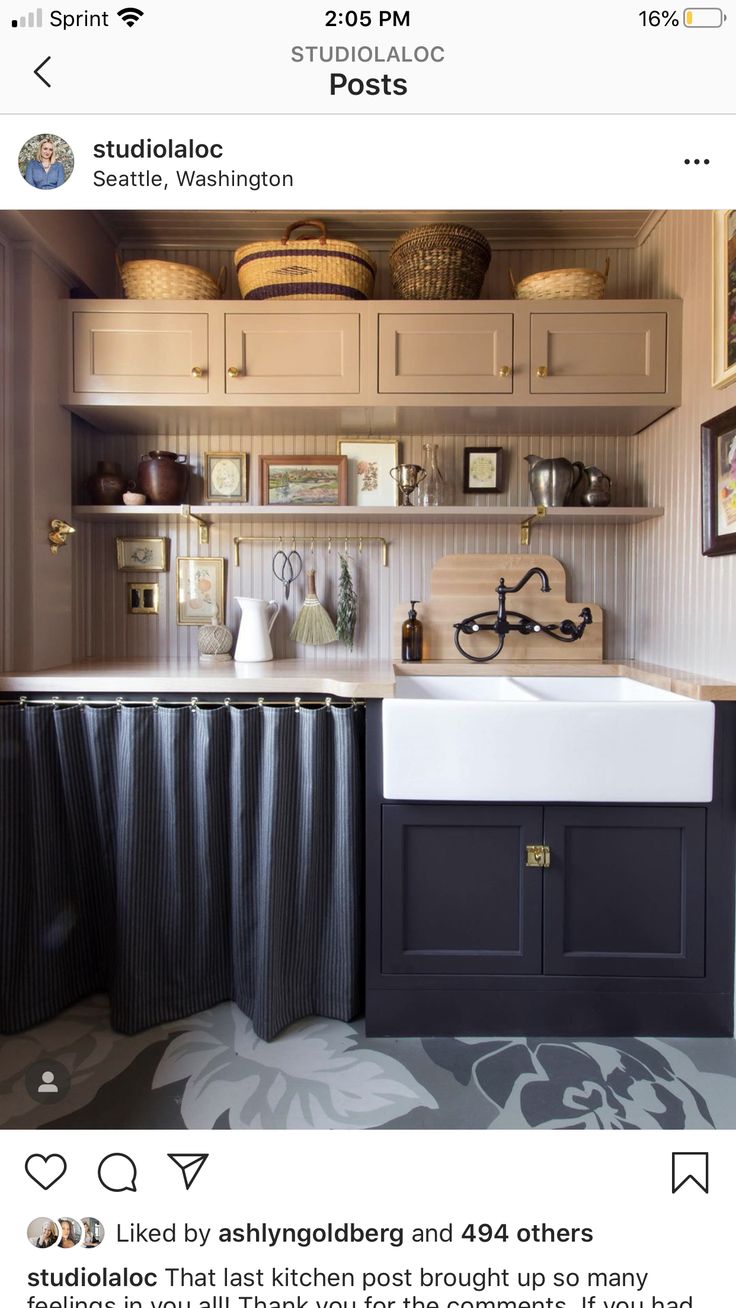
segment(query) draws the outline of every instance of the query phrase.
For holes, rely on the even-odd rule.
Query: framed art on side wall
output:
[[[736,552],[736,408],[732,408],[701,425],[702,548],[703,555],[714,556]]]
[[[721,210],[715,212],[713,218],[713,331],[712,354],[713,385],[720,388],[736,381],[736,210]]]

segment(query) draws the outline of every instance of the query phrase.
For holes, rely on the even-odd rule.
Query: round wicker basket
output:
[[[235,250],[234,259],[241,295],[244,300],[282,299],[287,300],[315,300],[370,299],[373,293],[376,265],[370,254],[357,245],[346,241],[329,238],[324,224],[318,220],[301,220],[290,225],[280,239],[248,243]],[[318,233],[292,239],[292,232],[303,226],[317,227]]]
[[[432,300],[477,299],[480,295],[484,277],[491,260],[491,248],[485,237],[473,228],[456,224],[433,224],[414,228],[397,238],[390,251],[389,262],[395,294],[401,299]]]
[[[130,299],[157,300],[214,300],[222,297],[227,279],[227,270],[223,265],[216,281],[208,273],[195,266],[170,261],[149,259],[124,261],[115,256],[125,298]]]
[[[513,296],[517,299],[601,299],[604,295],[611,260],[606,259],[604,272],[582,268],[568,268],[545,271],[529,275],[516,284],[510,269],[509,275]]]

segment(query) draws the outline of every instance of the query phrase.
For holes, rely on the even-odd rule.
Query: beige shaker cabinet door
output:
[[[99,393],[151,395],[207,395],[209,390],[208,317],[206,313],[110,312],[74,312],[73,345],[74,394]]]
[[[381,313],[379,317],[379,392],[395,394],[511,394],[513,390],[513,315],[509,313]]]
[[[306,395],[310,394],[331,395],[358,394],[360,387],[360,318],[358,314],[338,314],[302,313],[289,311],[282,314],[235,313],[226,315],[225,336],[225,387],[228,395]]]
[[[532,312],[530,340],[530,392],[538,396],[557,394],[656,394],[667,390],[667,312],[615,312],[581,313],[569,312],[563,313]]]

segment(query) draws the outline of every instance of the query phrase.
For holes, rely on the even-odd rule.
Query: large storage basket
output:
[[[241,295],[244,300],[284,299],[289,300],[368,300],[373,294],[376,265],[370,254],[354,243],[329,238],[324,224],[318,220],[301,220],[290,225],[281,239],[249,243],[236,250],[234,258]],[[291,240],[292,232],[303,226],[317,227],[318,232]]]
[[[606,259],[604,272],[582,268],[568,268],[545,271],[529,275],[516,284],[510,269],[509,274],[513,296],[518,299],[601,299],[604,294],[611,260]]]
[[[123,262],[117,255],[116,260],[125,298],[151,300],[214,300],[222,297],[227,277],[227,269],[223,266],[220,270],[217,281],[199,267],[169,261],[148,259]]]
[[[395,294],[401,299],[432,300],[477,299],[480,295],[484,277],[491,260],[491,248],[485,237],[473,228],[455,224],[435,224],[415,228],[405,233],[394,242],[389,255],[389,262]]]

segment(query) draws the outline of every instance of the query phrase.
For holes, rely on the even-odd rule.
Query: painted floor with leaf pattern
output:
[[[459,1038],[403,1039],[365,1038],[361,1024],[312,1018],[296,1024],[268,1044],[255,1035],[250,1020],[228,1002],[207,1011],[127,1038],[111,1030],[106,999],[97,996],[73,1007],[52,1021],[0,1043],[0,1124],[3,1128],[236,1129],[736,1129],[736,1041],[729,1039],[677,1039]],[[48,1057],[63,1064],[71,1076],[71,1089],[63,1101],[41,1106],[28,1096],[23,1075],[30,1064]]]

